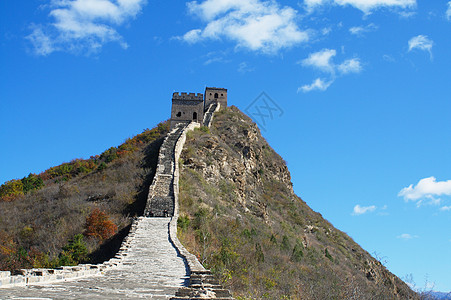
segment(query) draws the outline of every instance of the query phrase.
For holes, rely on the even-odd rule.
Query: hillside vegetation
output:
[[[133,217],[142,215],[149,187],[155,172],[159,150],[163,137],[167,134],[169,122],[163,122],[151,130],[147,129],[140,134],[127,140],[120,146],[110,148],[101,154],[87,159],[78,159],[53,167],[38,175],[32,174],[21,179],[11,180],[0,186],[0,270],[11,270],[36,267],[55,267],[61,265],[75,265],[81,262],[94,262],[101,261],[113,255],[117,249],[122,239],[127,233]]]
[[[302,199],[294,194],[289,171],[284,161],[268,144],[262,137],[256,125],[235,107],[217,112],[211,129],[203,128],[189,133],[181,156],[180,199],[181,216],[178,222],[179,238],[188,250],[196,255],[205,267],[212,270],[226,287],[231,289],[237,299],[416,299],[417,295],[402,281],[353,241],[349,236],[335,228],[318,213],[311,210]]]

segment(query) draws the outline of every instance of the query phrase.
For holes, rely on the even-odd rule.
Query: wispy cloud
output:
[[[432,53],[433,41],[426,36],[424,35],[417,35],[419,36],[412,37],[408,42],[409,49],[408,50],[409,52],[415,49],[419,49],[420,50],[429,52],[431,60],[432,60]]]
[[[303,0],[307,11],[310,12],[321,6],[329,5],[352,6],[360,10],[366,14],[369,14],[373,11],[382,8],[388,8],[397,9],[403,11],[412,9],[416,7],[416,0]]]
[[[35,54],[45,56],[51,53],[56,50],[55,47],[54,42],[48,35],[43,32],[42,28],[38,27],[35,27],[33,31],[30,35],[27,36],[27,38],[33,45]]]
[[[218,39],[225,38],[234,42],[238,48],[244,48],[265,53],[275,53],[283,48],[287,48],[292,46],[309,40],[308,32],[300,30],[296,22],[297,12],[293,8],[286,6],[282,7],[275,1],[271,1],[251,0],[247,1],[235,0],[207,0],[200,3],[193,1],[188,3],[188,9],[190,14],[197,16],[206,23],[205,27],[201,29],[194,29],[184,34],[180,39],[190,43],[196,43],[203,40],[210,39]]]
[[[243,74],[254,71],[254,68],[250,67],[246,62],[241,62],[238,67],[237,71]]]
[[[204,59],[205,57],[204,65],[209,65],[215,63],[220,63],[222,64],[229,63],[232,61],[229,59],[227,59],[227,51],[212,51],[203,56]]]
[[[390,63],[397,61],[396,60],[392,55],[384,54],[382,57],[383,60],[387,62],[391,62]]]
[[[451,211],[451,206],[444,206],[439,209],[442,211]]]
[[[323,50],[309,54],[309,56],[301,61],[300,60],[300,64],[305,67],[311,67],[320,71],[328,74],[330,78],[328,79],[316,78],[311,84],[307,84],[302,86],[298,88],[298,91],[309,92],[315,90],[324,91],[334,82],[338,75],[344,75],[352,73],[360,73],[363,69],[361,64],[359,58],[354,58],[345,60],[340,64],[334,64],[333,59],[337,53],[335,49],[323,49]]]
[[[437,181],[435,177],[429,177],[420,180],[415,186],[412,184],[407,187],[403,188],[398,194],[399,197],[403,197],[406,202],[411,201],[416,202],[417,206],[421,206],[424,199],[428,200],[428,204],[440,205],[441,199],[435,197],[442,196],[451,196],[451,180],[445,181]]]
[[[298,88],[298,92],[302,91],[303,92],[309,92],[315,90],[323,91],[327,89],[333,82],[334,81],[328,80],[330,81],[326,81],[320,78],[316,78],[311,84],[307,84],[302,86]]]
[[[349,30],[350,33],[357,36],[362,37],[366,33],[374,31],[378,29],[378,25],[377,27],[374,23],[371,23],[365,26],[359,26],[351,27]]]
[[[450,0],[447,4],[448,8],[447,6],[446,16],[448,20],[451,20],[451,2]]]
[[[374,205],[369,206],[365,206],[355,205],[353,209],[353,215],[361,215],[363,214],[372,212],[376,210],[376,206]]]
[[[413,235],[408,233],[404,233],[402,234],[397,236],[398,239],[406,240],[410,240],[415,238],[419,238],[419,236],[417,235]]]
[[[35,53],[39,55],[48,55],[54,51],[85,52],[87,53],[96,52],[106,43],[111,42],[118,42],[122,48],[126,49],[128,46],[121,35],[115,29],[131,19],[135,18],[145,4],[147,0],[51,0],[48,6],[50,9],[49,17],[53,20],[47,24],[32,25],[32,33],[26,37],[32,43]]]

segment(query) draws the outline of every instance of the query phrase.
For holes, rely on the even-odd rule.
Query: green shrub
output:
[[[210,133],[210,131],[208,127],[206,126],[202,126],[200,127],[200,131],[201,131],[205,133]]]
[[[333,258],[330,254],[327,248],[325,248],[325,257],[332,261],[333,261]]]
[[[101,162],[98,167],[97,170],[101,171],[102,170],[106,169],[107,166],[105,162]]]
[[[109,149],[105,151],[100,155],[100,159],[106,161],[104,162],[109,163],[118,158],[117,152],[117,148],[115,147],[110,147]]]
[[[178,228],[182,230],[186,230],[189,226],[190,224],[190,220],[188,216],[184,215],[183,215],[179,217],[177,221]]]
[[[69,241],[67,245],[62,248],[63,250],[59,257],[59,265],[76,265],[87,260],[88,251],[82,234],[76,234],[73,239]]]
[[[303,257],[303,253],[302,248],[303,248],[298,242],[294,247],[292,252],[291,259],[293,261],[297,262],[301,261],[302,257]]]
[[[203,208],[199,208],[197,212],[194,215],[193,228],[196,229],[200,229],[206,222],[208,211],[207,210]]]
[[[44,185],[42,178],[37,176],[37,175],[31,173],[26,177],[22,178],[23,189],[24,193],[27,193],[33,190],[37,190],[42,188]]]
[[[257,262],[264,262],[264,253],[263,253],[261,245],[258,243],[256,243],[255,246],[255,258]]]
[[[290,249],[290,244],[288,236],[284,235],[282,238],[281,247],[282,250],[286,250]]]

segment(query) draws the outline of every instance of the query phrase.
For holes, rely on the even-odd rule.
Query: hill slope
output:
[[[168,133],[169,122],[163,122],[151,130],[146,130],[117,147],[112,147],[101,154],[87,159],[79,159],[53,167],[38,175],[33,174],[20,180],[11,180],[0,186],[0,270],[11,270],[36,267],[55,267],[59,265],[75,265],[81,262],[97,262],[105,260],[113,256],[117,250],[123,238],[127,233],[133,217],[142,215],[146,203],[148,190],[156,169],[159,148],[164,136]]]
[[[318,213],[311,210],[304,201],[294,194],[289,171],[282,158],[274,152],[261,135],[256,125],[235,107],[217,112],[210,131],[205,128],[189,133],[181,157],[180,198],[179,238],[188,250],[197,255],[202,263],[219,277],[226,287],[232,289],[236,299],[416,299],[417,295],[402,281],[394,275],[344,233],[336,229]]]

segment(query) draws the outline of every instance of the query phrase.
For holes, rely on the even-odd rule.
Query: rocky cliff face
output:
[[[336,229],[319,214],[313,211],[293,192],[290,174],[284,161],[268,144],[261,135],[256,125],[234,106],[216,113],[211,129],[202,128],[190,133],[181,156],[180,200],[179,237],[188,250],[197,255],[202,263],[216,274],[224,285],[232,290],[236,299],[416,299],[417,295],[404,283],[344,233]]]

